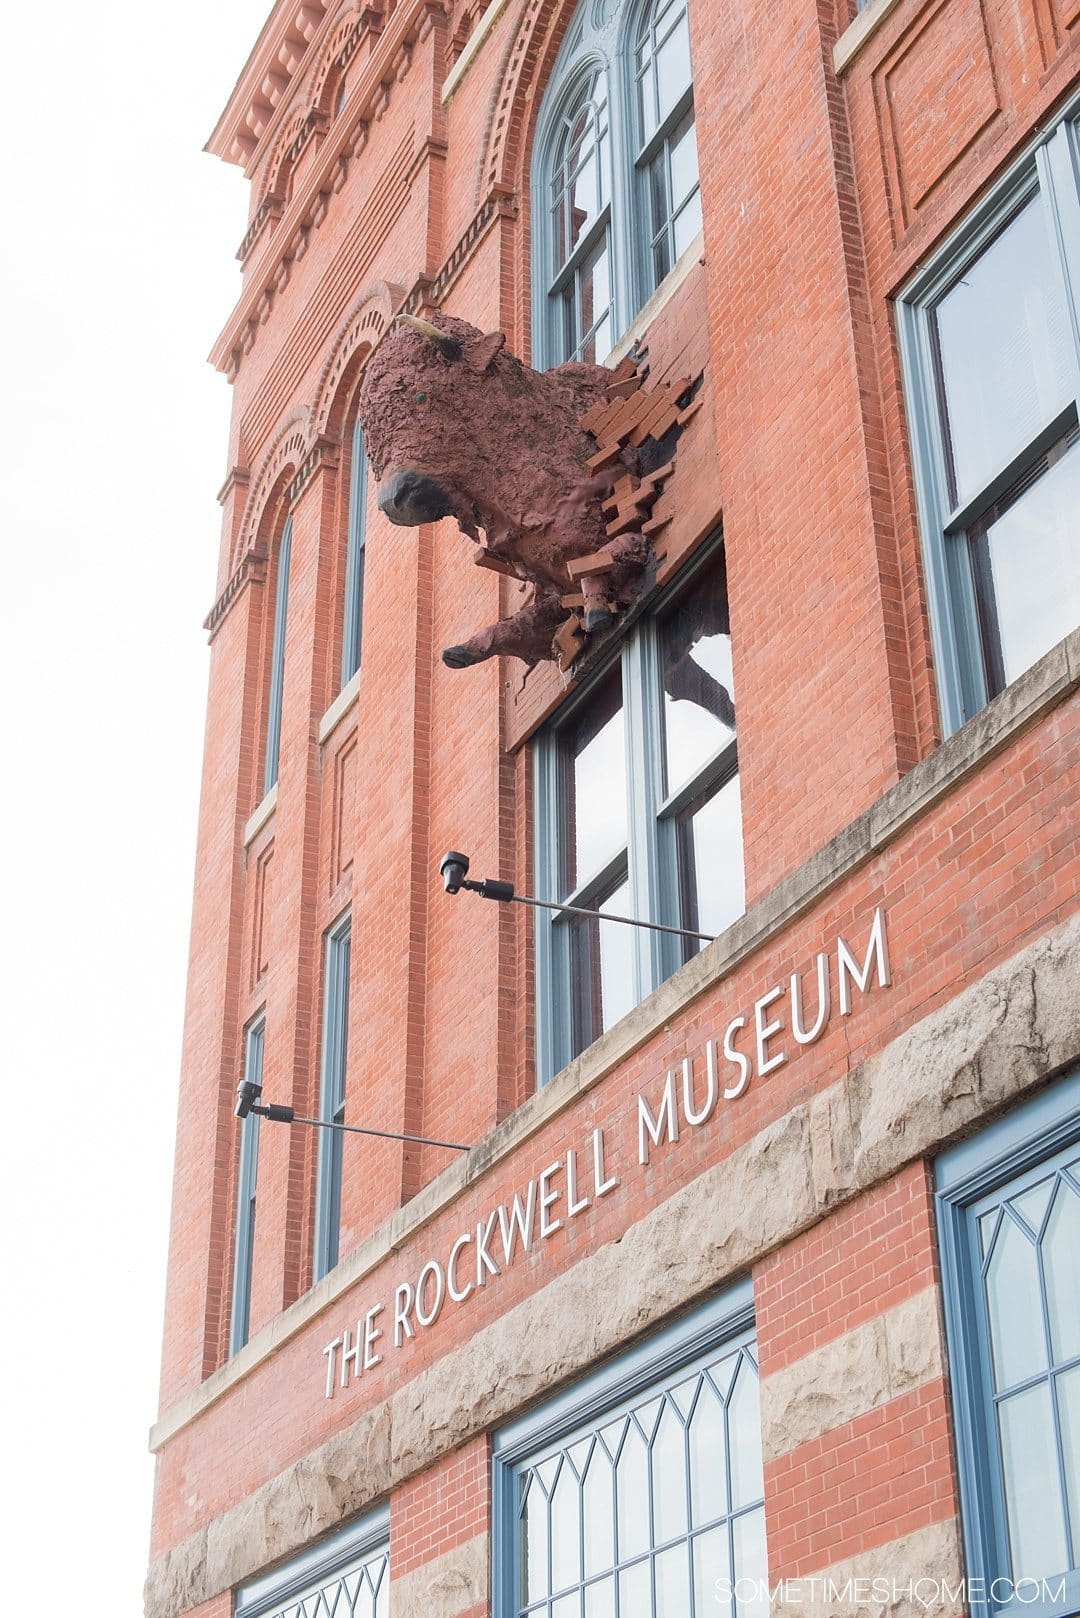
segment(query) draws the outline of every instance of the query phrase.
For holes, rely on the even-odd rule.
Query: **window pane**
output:
[[[672,209],[676,211],[697,187],[699,178],[693,113],[691,112],[680,124],[669,139]]]
[[[664,1408],[652,1445],[651,1453],[654,1521],[654,1540],[660,1544],[686,1535],[687,1529],[687,1504],[684,1472],[686,1464],[684,1429],[674,1406],[666,1400]]]
[[[347,921],[326,937],[320,1117],[330,1122],[344,1122],[345,1114],[351,945],[351,926]],[[339,1130],[319,1130],[314,1271],[317,1280],[336,1265],[339,1255],[340,1215],[343,1156],[343,1136]]]
[[[606,1449],[597,1442],[591,1456],[583,1488],[584,1534],[584,1569],[586,1577],[605,1571],[614,1565],[614,1498],[612,1468]]]
[[[563,132],[554,160],[551,183],[554,261],[555,273],[562,267],[595,222],[606,200],[607,126],[606,90],[603,74],[590,80],[563,120]]]
[[[725,574],[722,565],[715,566],[664,621],[661,630],[661,660],[664,695],[664,719],[666,790],[670,794],[691,779],[712,757],[735,738],[731,645]]]
[[[722,1599],[717,1587],[721,1579],[729,1589],[732,1578],[727,1524],[694,1539],[693,1547],[695,1607],[698,1614],[717,1614],[719,1618],[731,1618],[730,1600]]]
[[[1080,623],[1080,442],[1064,442],[1039,462],[1044,469],[1010,503],[993,508],[987,522],[971,532],[973,571],[987,662],[987,682],[991,696],[1015,678]]]
[[[648,1549],[650,1540],[648,1493],[648,1458],[644,1439],[636,1424],[631,1421],[616,1465],[618,1552],[620,1562],[639,1555]]]
[[[678,822],[679,875],[683,925],[715,937],[745,911],[745,893],[739,776],[735,774],[703,801],[687,809]]]
[[[1042,1250],[1053,1358],[1057,1364],[1080,1357],[1080,1195],[1063,1175],[1059,1180],[1053,1207],[1043,1240]],[[1080,1516],[1076,1525],[1080,1531]]]
[[[735,1519],[733,1530],[735,1573],[738,1618],[768,1618],[770,1608],[766,1590],[766,1544],[764,1510],[759,1508]]]
[[[715,1521],[727,1513],[728,1507],[725,1423],[723,1406],[708,1378],[702,1380],[700,1392],[689,1427],[692,1518],[695,1527]]]
[[[614,1618],[615,1610],[615,1600],[614,1579],[609,1578],[599,1583],[588,1586],[585,1592],[585,1618]]]
[[[1072,1529],[1072,1566],[1080,1566],[1080,1366],[1075,1366],[1071,1371],[1061,1376],[1057,1382],[1058,1410],[1066,1478],[1067,1496]]]
[[[655,1618],[686,1618],[690,1610],[689,1584],[690,1580],[689,1551],[686,1543],[680,1543],[655,1558]]]
[[[552,1497],[551,1518],[552,1588],[558,1591],[580,1583],[579,1486],[577,1476],[565,1461]]]
[[[559,898],[563,898],[605,866],[627,844],[625,734],[620,681],[617,676],[606,683],[576,721],[561,733],[563,789],[564,870]]]
[[[1039,1578],[1060,1572],[1068,1566],[1056,1449],[1053,1436],[1048,1382],[1043,1382],[1004,1401],[999,1408],[1001,1447],[1013,1581],[1030,1577]]]
[[[673,228],[674,240],[674,254],[677,259],[691,244],[702,228],[700,191],[695,190],[689,201],[675,219]]]
[[[284,673],[284,666],[291,549],[292,516],[286,520],[279,547],[276,572],[275,607],[268,700],[267,726],[264,769],[264,793],[268,793],[278,780]]]
[[[540,1599],[550,1588],[548,1565],[548,1509],[546,1497],[536,1478],[530,1478],[528,1485],[520,1546],[520,1599],[523,1605]]]
[[[757,1373],[750,1358],[744,1354],[739,1365],[728,1408],[732,1509],[754,1504],[763,1497],[763,1477],[759,1407],[759,1387]]]
[[[1006,1216],[1002,1221],[987,1270],[985,1282],[992,1344],[995,1388],[1001,1392],[1048,1368],[1035,1244]]]
[[[366,506],[368,489],[367,461],[359,417],[354,426],[352,442],[342,655],[342,684],[347,683],[359,666],[361,653],[365,551]]]
[[[952,499],[958,504],[978,493],[1073,396],[1071,342],[1053,273],[1042,204],[1036,196],[1024,207],[938,303],[933,316],[940,363],[946,433],[951,451]]]
[[[633,982],[633,929],[620,923],[603,924],[597,919],[575,918],[569,923],[572,990],[574,1006],[574,1055],[586,1048],[636,1004]],[[625,879],[606,897],[599,901],[594,897],[587,901],[588,907],[623,915],[629,914],[629,886]]]
[[[675,26],[658,47],[655,60],[660,119],[661,123],[674,108],[691,82],[690,50],[687,17],[684,9]]]

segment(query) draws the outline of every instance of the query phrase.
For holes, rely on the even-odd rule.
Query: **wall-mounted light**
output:
[[[628,925],[704,942],[713,942],[715,936],[698,931],[566,904],[547,901],[516,893],[512,883],[497,879],[466,880],[470,862],[468,856],[458,851],[448,851],[443,857],[439,868],[446,893],[455,894],[464,889],[499,902],[512,902],[536,908],[542,908],[591,919]]]
[[[471,1149],[468,1145],[414,1135],[380,1130],[365,1126],[352,1125],[298,1115],[293,1107],[277,1104],[261,1104],[262,1085],[245,1079],[238,1086],[235,1116],[242,1119],[252,1114],[278,1122],[303,1124],[318,1128],[335,1130],[465,1152]]]

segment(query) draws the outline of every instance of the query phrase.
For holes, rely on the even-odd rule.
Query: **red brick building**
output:
[[[1080,423],[1080,13],[1072,0],[877,0],[750,8],[715,0],[390,0],[359,6],[275,5],[208,146],[252,180],[241,298],[212,355],[235,389],[218,579],[177,1152],[147,1617],[291,1614],[395,1618],[658,1618],[791,1611],[1080,1612],[1080,1018],[1076,835],[1080,589],[1076,526]],[[479,567],[455,521],[396,528],[379,509],[356,409],[366,365],[401,313],[466,319],[536,366],[625,359],[679,417],[661,478],[627,477],[652,545],[646,588],[607,632],[565,631],[563,662],[446,664],[439,655],[522,603],[518,581]],[[448,848],[525,894],[716,936],[712,942],[445,892],[438,861]],[[233,1112],[239,1082],[302,1117],[385,1132],[375,1137]],[[597,444],[632,432],[616,411],[592,417]]]

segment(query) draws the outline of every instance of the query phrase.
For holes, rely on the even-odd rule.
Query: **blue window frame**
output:
[[[346,571],[345,575],[341,681],[344,686],[359,669],[361,658],[365,557],[366,514],[368,487],[368,468],[361,424],[357,417],[352,433]]]
[[[1074,513],[1080,500],[1080,187],[1076,124],[1066,118],[1049,130],[899,299],[898,315],[935,659],[945,730],[953,731],[1080,622],[1080,547],[1076,545]]]
[[[285,1564],[236,1588],[234,1618],[329,1618],[390,1618],[389,1513],[385,1506],[329,1536]]]
[[[345,1117],[351,942],[351,918],[347,915],[326,934],[324,1005],[319,1118],[327,1122],[343,1124]],[[337,1264],[339,1253],[343,1134],[337,1129],[319,1130],[316,1196],[314,1279],[318,1280]]]
[[[766,1580],[766,1563],[758,1378],[750,1285],[746,1282],[614,1361],[496,1436],[494,1447],[494,1618],[710,1618],[717,1610],[722,1585],[734,1589],[735,1579]]]
[[[292,516],[286,519],[279,546],[276,573],[275,604],[268,698],[263,793],[269,792],[277,782],[279,766],[285,650],[292,529]]]
[[[259,1130],[260,1118],[250,1112],[241,1123],[229,1352],[234,1355],[247,1341],[249,1336],[251,1287],[254,1247]],[[248,1027],[245,1039],[244,1079],[257,1086],[262,1086],[265,1036],[265,1018],[261,1015]]]
[[[1012,1618],[1023,1612],[1054,1618],[1080,1609],[1080,1073],[1056,1084],[1033,1101],[940,1158],[936,1166],[937,1203],[968,1578],[980,1581],[986,1600],[972,1602],[973,1613]]]
[[[702,227],[686,0],[648,0],[648,4],[599,5],[583,0],[573,17],[542,102],[532,163],[535,364],[549,366],[568,360],[602,361]]]
[[[688,581],[662,597],[655,611],[641,618],[623,642],[617,659],[539,736],[536,749],[537,890],[539,898],[718,934],[742,913],[744,902],[741,820],[726,579],[722,553],[714,548]],[[537,911],[538,1077],[544,1083],[702,946],[624,925]]]

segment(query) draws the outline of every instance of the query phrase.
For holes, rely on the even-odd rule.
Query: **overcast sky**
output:
[[[269,10],[268,0],[191,0],[173,7],[61,3],[48,9],[12,8],[6,20],[5,120],[11,152],[3,200],[4,438],[7,445],[1,690],[4,761],[0,814],[4,863],[0,1040],[7,1139],[2,1210],[7,1253],[2,1365],[9,1505],[5,1510],[5,1603],[14,1613],[61,1609],[118,1618],[141,1613],[153,1473],[145,1442],[156,1409],[166,1237],[208,656],[202,622],[213,598],[231,390],[204,361],[240,290],[234,253],[246,226],[245,180],[201,150]]]

